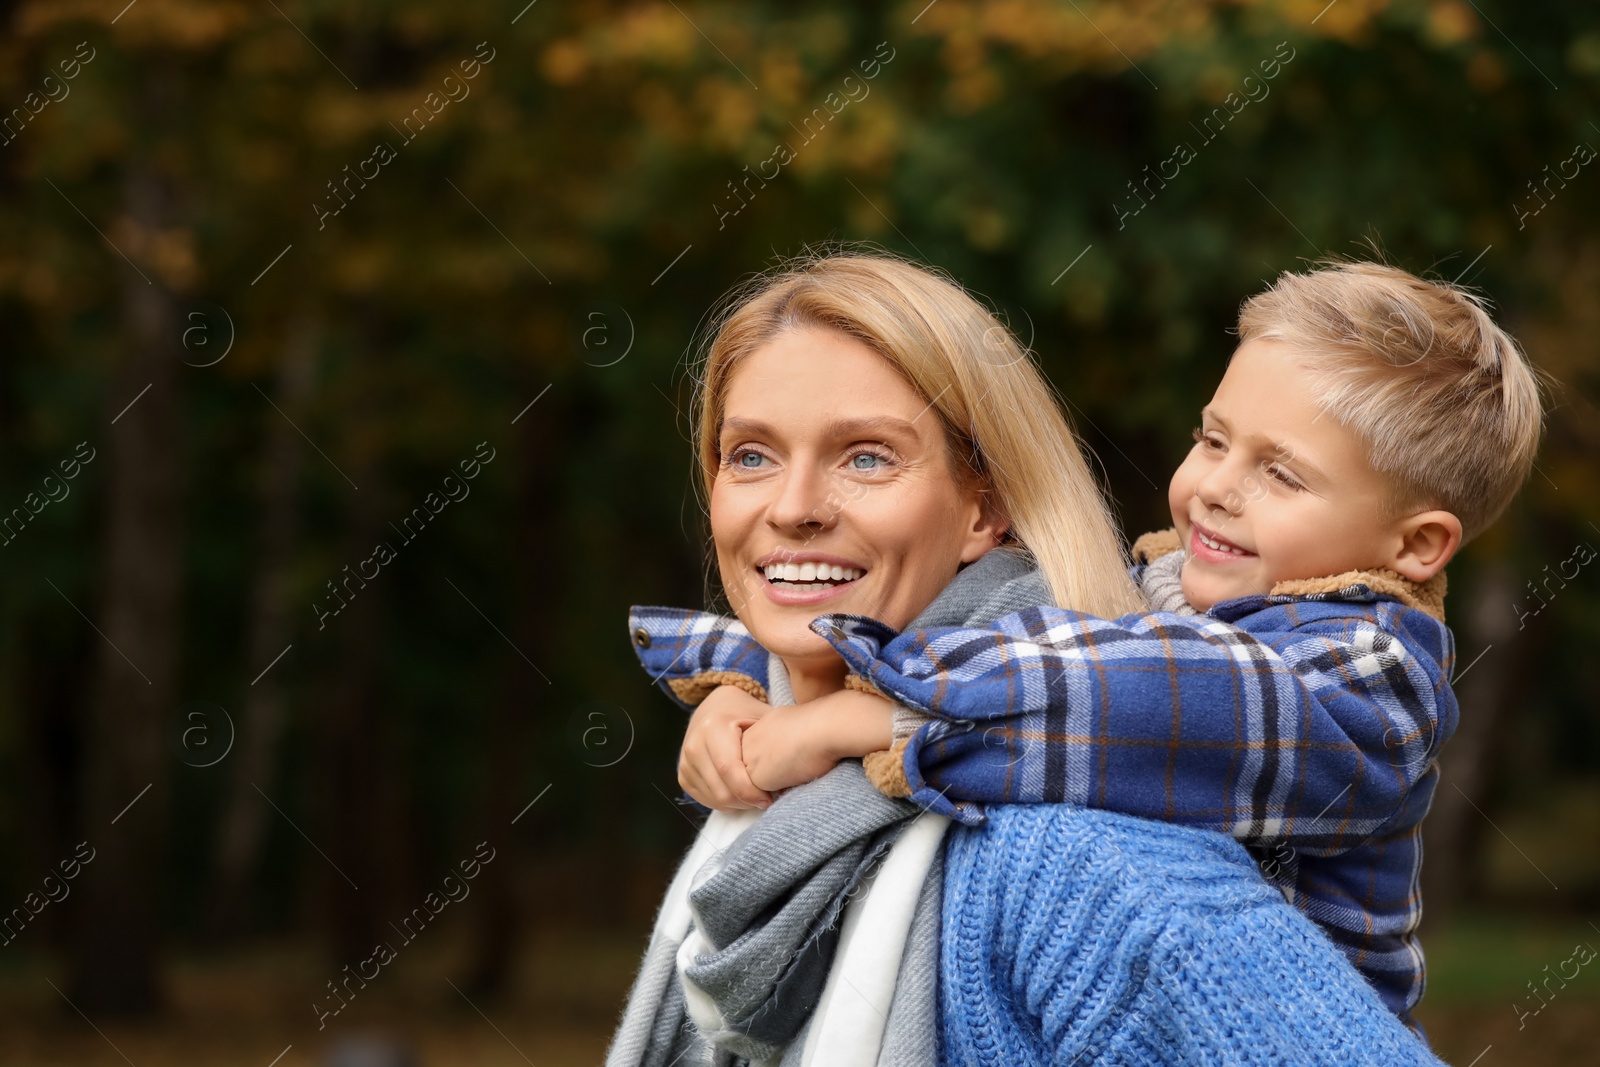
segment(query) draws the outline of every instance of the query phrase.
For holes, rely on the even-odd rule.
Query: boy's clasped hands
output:
[[[778,791],[821,777],[841,760],[889,748],[892,740],[892,702],[861,690],[843,689],[801,704],[774,707],[733,685],[720,685],[695,707],[680,754],[679,783],[690,797],[715,811],[769,807]]]

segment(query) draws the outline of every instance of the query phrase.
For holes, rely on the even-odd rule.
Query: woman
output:
[[[736,618],[674,608],[636,608],[629,619],[637,652],[671,697],[694,712],[684,765],[717,769],[682,783],[716,807],[670,888],[607,1064],[728,1063],[1437,1063],[1316,928],[1265,881],[1241,845],[1220,834],[1068,806],[992,807],[985,825],[970,828],[873,794],[855,758],[889,745],[856,715],[843,661],[808,625],[819,613],[863,614],[897,628],[986,620],[1043,600],[1113,616],[1138,605],[1107,511],[1049,386],[1009,333],[949,279],[882,255],[835,255],[806,260],[735,295],[710,344],[698,395],[696,448],[723,588]],[[833,769],[773,800],[748,781],[745,757],[784,758],[771,739],[798,728],[832,740]],[[771,708],[754,718],[726,713],[750,702],[718,697],[738,690]]]

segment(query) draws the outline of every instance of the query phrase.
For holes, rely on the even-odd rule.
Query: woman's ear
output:
[[[1420,583],[1429,580],[1444,567],[1460,547],[1462,539],[1461,523],[1454,514],[1439,509],[1412,515],[1400,523],[1400,541],[1398,550],[1387,566],[1410,580]]]
[[[1009,517],[995,502],[995,495],[990,488],[979,486],[969,497],[970,506],[968,513],[971,517],[960,559],[963,564],[973,562],[1001,543],[1011,525]]]

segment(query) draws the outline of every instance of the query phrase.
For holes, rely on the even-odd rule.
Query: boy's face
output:
[[[1281,342],[1256,339],[1238,347],[1209,405],[1203,411],[1196,444],[1172,477],[1168,504],[1186,555],[1180,582],[1190,604],[1203,613],[1220,601],[1267,592],[1279,581],[1327,576],[1382,565],[1401,544],[1403,518],[1385,519],[1389,482],[1371,468],[1362,441],[1319,408],[1309,375]]]

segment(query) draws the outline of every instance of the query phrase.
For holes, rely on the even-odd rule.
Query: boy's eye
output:
[[[1225,447],[1220,438],[1205,431],[1199,427],[1195,427],[1192,432],[1193,439],[1202,446],[1210,450],[1219,450]]]
[[[1288,488],[1296,490],[1302,488],[1302,484],[1278,464],[1270,464],[1264,469],[1268,475]]]

